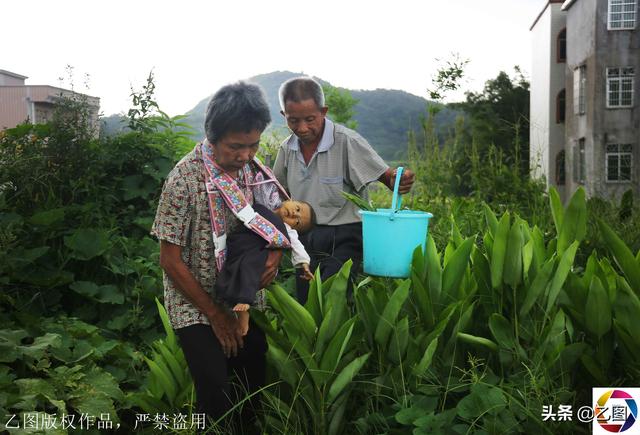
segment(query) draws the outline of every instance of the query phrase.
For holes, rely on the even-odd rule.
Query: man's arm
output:
[[[415,174],[410,170],[405,168],[402,173],[400,181],[399,190],[399,194],[405,194],[409,192],[415,180]],[[394,185],[397,172],[397,168],[393,169],[389,168],[380,176],[378,180],[387,186],[390,190],[394,190]]]
[[[160,264],[162,268],[175,285],[190,302],[208,318],[214,333],[220,342],[226,357],[237,355],[238,348],[243,346],[242,334],[237,321],[226,309],[216,304],[195,278],[181,257],[182,247],[163,240],[161,240],[160,249]]]

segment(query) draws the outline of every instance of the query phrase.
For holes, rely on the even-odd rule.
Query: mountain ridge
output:
[[[402,90],[380,89],[372,90],[357,90],[347,89],[358,102],[355,106],[353,119],[358,123],[357,130],[385,160],[396,160],[405,158],[409,131],[413,130],[416,134],[416,139],[419,144],[423,137],[421,121],[426,115],[430,105],[437,105],[440,109],[436,116],[436,130],[442,135],[453,123],[458,112],[447,108],[441,104],[430,101]],[[261,74],[245,79],[246,81],[258,84],[264,89],[270,109],[272,120],[269,130],[287,129],[284,118],[280,113],[278,90],[283,81],[303,74],[289,71],[274,71],[269,73]],[[200,140],[204,135],[204,118],[206,107],[212,95],[210,95],[197,103],[192,109],[185,113],[185,117],[181,122],[189,124],[194,130],[193,140]],[[114,126],[114,119],[118,118],[113,116],[103,119],[106,135],[123,130]],[[325,86],[332,84],[318,77],[313,77]],[[328,116],[332,116],[329,108]]]

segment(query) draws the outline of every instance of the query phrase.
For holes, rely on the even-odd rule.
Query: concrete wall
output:
[[[64,89],[50,86],[0,86],[0,129],[8,128],[12,128],[28,120],[34,123],[43,123],[51,121],[55,106],[61,97],[70,98],[76,97],[80,95]],[[88,96],[84,96],[91,112],[91,125],[98,135],[99,98]]]
[[[581,137],[585,139],[586,177],[584,186],[588,196],[599,196],[609,198],[618,198],[631,187],[639,195],[640,167],[640,113],[638,107],[640,103],[640,33],[638,29],[638,16],[635,30],[607,31],[608,1],[580,0],[574,2],[567,12],[567,41],[568,49],[566,79],[567,101],[567,114],[566,129],[568,192],[573,192],[580,184],[573,181],[574,159],[573,147]],[[606,79],[606,67],[626,67],[631,66],[635,68],[634,87],[634,108],[607,108]],[[631,182],[606,182],[605,163],[606,144],[631,143],[633,147],[633,172]],[[581,65],[586,65],[586,114],[575,116],[573,102],[573,79],[575,68]]]
[[[10,71],[0,70],[0,86],[19,86],[24,85],[26,77],[21,75],[9,72]]]
[[[593,195],[619,199],[624,192],[630,188],[634,189],[636,195],[640,194],[640,154],[639,150],[640,144],[640,32],[638,28],[640,15],[636,15],[636,29],[632,31],[628,30],[607,30],[607,21],[608,17],[607,2],[598,2],[596,20],[596,48],[595,53],[597,62],[595,94],[594,99],[597,109],[594,114],[593,126],[594,138],[593,161],[595,161]],[[611,67],[634,67],[634,108],[607,108],[606,78],[606,68]],[[605,162],[606,144],[633,144],[633,172],[631,182],[606,182]]]
[[[585,161],[586,177],[585,189],[591,195],[593,179],[593,156],[588,150],[593,150],[592,130],[594,111],[594,86],[596,61],[595,56],[595,43],[596,39],[595,26],[596,0],[577,0],[567,12],[567,47],[566,80],[565,84],[567,100],[565,140],[566,146],[567,194],[571,195],[580,185],[576,180],[575,168],[578,164],[576,150],[579,138],[584,138],[585,142],[586,157]],[[577,68],[582,65],[586,65],[586,112],[581,115],[576,114],[574,90],[574,75],[578,74]]]

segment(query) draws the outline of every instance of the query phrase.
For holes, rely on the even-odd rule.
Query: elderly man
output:
[[[362,257],[362,226],[358,208],[342,196],[341,191],[367,197],[367,185],[377,180],[392,189],[396,173],[381,159],[364,138],[354,131],[326,118],[327,110],[321,85],[307,76],[288,80],[281,85],[279,92],[281,112],[293,134],[281,144],[274,166],[274,172],[279,181],[290,191],[292,198],[310,203],[316,212],[317,222],[315,229],[302,240],[311,256],[311,267],[313,271],[318,265],[323,279],[335,274],[348,259],[352,259],[351,283],[357,274]],[[408,193],[414,181],[414,174],[408,170],[402,174],[400,182],[400,193]],[[308,282],[297,278],[298,299],[302,302],[307,300]]]
[[[261,89],[255,85],[240,82],[222,88],[213,96],[207,108],[205,122],[206,140],[199,144],[177,164],[168,176],[162,191],[152,232],[160,241],[160,263],[164,273],[165,303],[172,325],[177,333],[195,384],[198,411],[214,419],[221,417],[242,395],[256,391],[265,383],[265,355],[267,346],[264,334],[253,322],[243,337],[237,318],[215,298],[214,284],[224,262],[226,235],[242,222],[267,240],[274,249],[270,250],[260,284],[264,287],[274,279],[282,254],[282,250],[288,243],[277,230],[273,231],[249,206],[253,201],[254,178],[261,170],[261,165],[254,161],[261,134],[271,120],[268,107]],[[244,428],[226,429],[246,432],[255,416],[250,405],[244,404],[240,423]],[[234,385],[241,384],[239,391],[234,391],[229,377],[235,373],[238,378]],[[257,306],[264,305],[264,295],[260,294]]]

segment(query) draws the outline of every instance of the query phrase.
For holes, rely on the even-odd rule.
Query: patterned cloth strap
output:
[[[259,178],[265,178],[261,181],[251,183],[252,186],[260,184],[269,183],[273,183],[277,186],[278,190],[283,197],[287,200],[291,199],[289,195],[285,189],[278,181],[275,175],[270,168],[266,166],[258,159],[255,156],[251,163],[258,171],[262,172],[263,177]]]
[[[226,225],[224,211],[225,204],[245,226],[267,241],[269,248],[290,248],[290,243],[287,237],[281,232],[268,220],[254,211],[251,205],[238,185],[237,181],[220,168],[213,160],[212,151],[205,141],[199,145],[206,173],[205,185],[207,191],[213,240],[215,249],[215,259],[218,270],[222,269],[226,256]],[[246,164],[242,171],[242,176],[245,181],[245,185],[249,185],[248,181],[250,168]],[[251,196],[251,191],[247,194]]]

